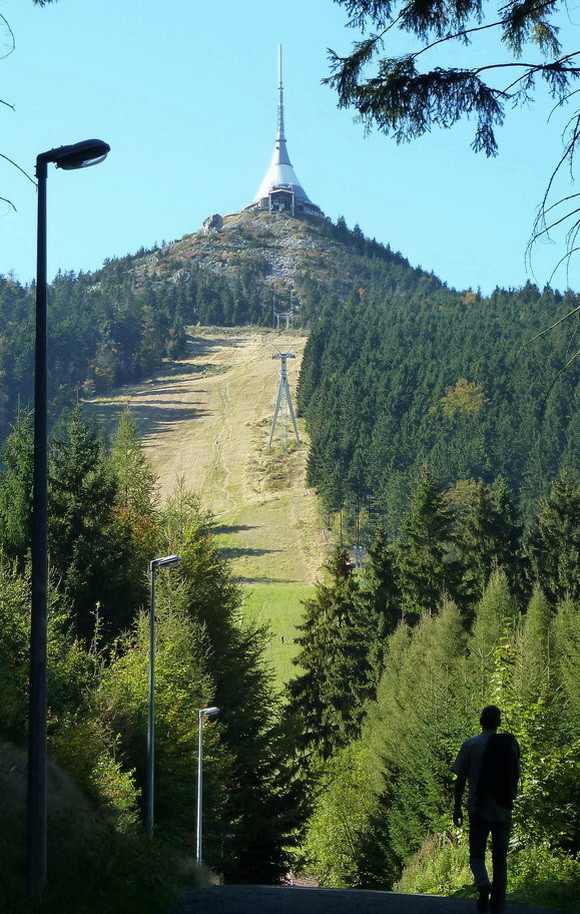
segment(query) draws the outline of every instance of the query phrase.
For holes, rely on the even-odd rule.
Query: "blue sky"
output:
[[[308,195],[333,219],[342,214],[351,227],[357,222],[364,231],[457,288],[515,287],[531,278],[542,287],[562,254],[561,244],[537,246],[530,273],[524,256],[537,206],[559,150],[563,113],[546,124],[551,105],[547,98],[527,110],[514,112],[499,134],[500,156],[491,160],[470,151],[471,130],[468,124],[449,131],[437,130],[410,145],[399,145],[379,134],[366,137],[350,111],[338,111],[333,91],[319,82],[328,72],[326,48],[346,53],[355,34],[346,28],[346,12],[330,0],[215,0],[201,4],[186,0],[65,0],[40,9],[27,0],[0,0],[0,9],[15,33],[16,50],[0,63],[0,97],[15,106],[15,111],[0,107],[0,150],[32,174],[37,152],[93,136],[108,140],[113,150],[104,165],[83,172],[49,172],[49,271],[95,269],[108,257],[120,256],[197,230],[207,215],[239,210],[252,199],[270,159],[276,123],[276,45],[283,42],[287,140],[292,163]],[[0,273],[13,272],[22,282],[33,278],[35,267],[35,189],[19,172],[0,160],[0,192],[17,206],[16,214],[0,203]],[[580,289],[580,262],[577,258],[568,272],[559,271],[552,285]],[[573,9],[564,28],[573,31],[580,14]]]

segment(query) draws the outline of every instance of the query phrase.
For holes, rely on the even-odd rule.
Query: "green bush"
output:
[[[465,897],[473,894],[472,877],[469,867],[469,856],[467,842],[458,834],[447,833],[438,835],[429,835],[422,846],[410,859],[395,887],[396,892],[418,893]]]
[[[368,751],[358,742],[353,742],[325,763],[321,772],[320,788],[309,823],[303,850],[306,870],[315,874],[319,883],[325,887],[341,888],[364,887],[384,890],[391,887],[395,870],[395,863],[387,845],[383,840],[376,819],[380,803],[372,792],[368,766]]]
[[[559,851],[552,850],[546,845],[537,845],[519,849],[511,854],[508,861],[508,898],[513,901],[524,902],[540,907],[551,908],[576,914],[580,911],[580,860]],[[469,854],[466,832],[431,835],[425,840],[421,848],[409,861],[394,889],[399,892],[433,894],[447,896],[467,897],[475,894],[472,877],[469,867]],[[492,870],[488,851],[488,871]]]
[[[115,755],[116,743],[99,725],[98,721],[87,719],[72,719],[61,722],[58,733],[51,741],[51,750],[59,764],[74,778],[91,800],[99,805],[121,833],[133,829],[138,823],[138,791],[134,782],[134,771],[124,770]]]
[[[546,844],[523,849],[516,854],[513,861],[508,890],[509,897],[514,900],[570,912],[580,912],[580,859],[568,855],[561,851],[551,850]]]
[[[40,907],[32,906],[27,900],[24,872],[26,773],[26,754],[9,743],[0,743],[0,892],[0,910],[16,914],[117,914],[151,914],[169,911],[175,900],[171,884],[171,857],[159,844],[152,846],[144,835],[119,831],[109,816],[96,809],[66,773],[51,762],[48,768],[48,807],[47,886]]]

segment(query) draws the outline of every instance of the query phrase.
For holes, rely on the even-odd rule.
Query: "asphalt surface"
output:
[[[358,890],[344,890],[296,887],[246,886],[232,886],[228,885],[194,889],[183,892],[178,914],[476,914],[475,900],[451,899],[427,895],[416,895]],[[556,914],[542,909],[508,902],[504,914]]]

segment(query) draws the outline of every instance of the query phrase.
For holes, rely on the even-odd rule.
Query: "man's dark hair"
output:
[[[480,717],[480,724],[483,729],[497,729],[501,723],[501,711],[496,705],[490,705],[483,708]]]

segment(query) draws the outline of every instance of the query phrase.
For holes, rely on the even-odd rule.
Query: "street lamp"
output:
[[[197,816],[196,839],[196,861],[198,866],[201,866],[202,860],[202,789],[203,767],[202,759],[203,751],[203,742],[202,738],[203,728],[203,721],[205,717],[214,716],[219,713],[219,708],[215,707],[206,708],[200,709],[198,715],[198,759],[197,782]]]
[[[154,764],[155,742],[155,586],[156,570],[161,567],[171,567],[181,562],[181,557],[176,555],[153,559],[149,564],[150,579],[149,628],[150,639],[149,650],[148,712],[147,755],[147,786],[146,821],[149,838],[153,838],[154,814]]]
[[[30,894],[35,901],[41,897],[46,881],[46,800],[47,644],[47,382],[46,378],[47,350],[47,270],[46,199],[47,166],[49,162],[60,168],[69,170],[90,166],[103,161],[111,148],[102,140],[87,140],[77,144],[56,148],[37,155],[36,174],[38,186],[36,316],[32,523],[31,620],[30,650],[27,812],[27,881]]]

